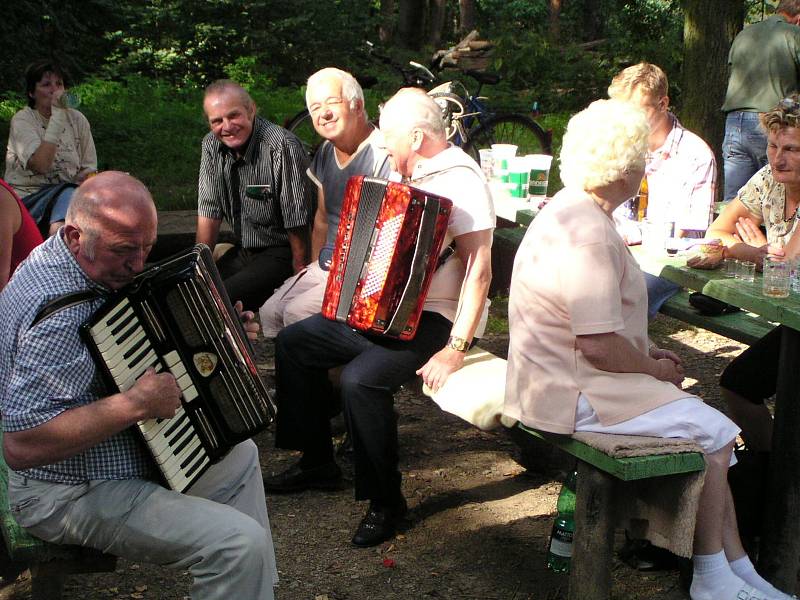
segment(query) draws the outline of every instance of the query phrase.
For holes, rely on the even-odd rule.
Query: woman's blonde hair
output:
[[[588,190],[609,184],[622,179],[632,169],[643,170],[647,148],[649,129],[644,112],[627,102],[616,100],[598,100],[570,119],[563,140],[560,158],[561,179],[566,185]]]

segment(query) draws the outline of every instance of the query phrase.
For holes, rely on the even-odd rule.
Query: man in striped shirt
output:
[[[214,248],[223,218],[231,225],[236,239],[234,247],[219,259],[217,264],[231,300],[241,300],[246,310],[257,310],[285,279],[305,267],[308,253],[308,229],[312,221],[313,189],[306,175],[308,160],[300,142],[294,135],[257,115],[255,102],[242,87],[230,80],[221,80],[211,84],[205,91],[204,108],[211,132],[203,139],[198,190],[198,219],[196,240]]]

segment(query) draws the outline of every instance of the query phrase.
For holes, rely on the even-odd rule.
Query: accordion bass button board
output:
[[[275,406],[258,373],[249,341],[224,289],[208,248],[201,243],[189,251],[164,260],[138,275],[131,284],[113,294],[81,328],[81,334],[108,386],[113,390],[128,391],[151,366],[157,372],[172,372],[181,391],[182,405],[173,418],[145,420],[139,423],[138,428],[167,486],[179,492],[185,492],[208,467],[226,454],[232,446],[263,430],[274,420]]]

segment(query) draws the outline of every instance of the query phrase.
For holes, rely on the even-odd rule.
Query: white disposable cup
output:
[[[508,182],[508,170],[510,159],[516,156],[517,146],[510,144],[492,144],[491,148],[492,154],[492,159],[493,169],[492,167],[493,178],[498,179],[506,183]]]
[[[538,202],[546,198],[548,186],[549,172],[553,157],[550,155],[536,154],[526,155],[529,167],[529,174],[528,195],[530,200]]]
[[[514,157],[509,160],[509,188],[512,197],[527,200],[528,196],[528,185],[530,169],[530,161],[525,157]]]

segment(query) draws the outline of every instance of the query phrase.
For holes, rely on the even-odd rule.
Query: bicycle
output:
[[[427,91],[441,108],[448,140],[461,147],[480,163],[479,150],[497,143],[513,144],[517,146],[519,155],[534,154],[552,154],[552,132],[544,130],[534,119],[518,112],[494,112],[485,103],[487,98],[479,95],[483,85],[494,85],[500,81],[500,75],[472,70],[463,70],[462,73],[476,80],[479,88],[471,95],[465,85],[458,80],[446,81]],[[399,72],[406,87],[419,87],[426,90],[437,78],[431,70],[416,62],[409,61],[410,68],[404,66],[376,50],[373,44],[367,40],[367,53]],[[303,109],[287,121],[286,128],[299,136],[311,158],[323,139],[315,132],[308,109]],[[442,70],[443,55],[433,67],[438,71]],[[534,103],[532,114],[538,115],[538,103]]]

